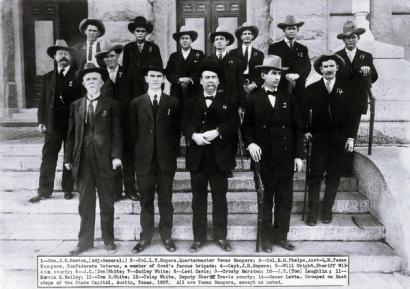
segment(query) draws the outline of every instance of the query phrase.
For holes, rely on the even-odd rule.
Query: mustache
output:
[[[64,57],[63,57],[59,60],[57,61],[60,62],[64,61],[69,62],[68,58]]]

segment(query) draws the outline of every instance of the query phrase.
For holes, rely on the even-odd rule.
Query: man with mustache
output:
[[[84,97],[72,103],[70,109],[69,128],[67,136],[66,150],[64,156],[64,165],[68,170],[72,170],[73,176],[77,183],[79,194],[79,213],[81,218],[80,231],[78,236],[79,240],[76,248],[70,251],[70,255],[78,255],[94,246],[96,194],[97,189],[99,203],[102,237],[106,250],[113,253],[116,249],[114,242],[114,171],[122,165],[123,140],[118,103],[112,97],[111,93],[101,89],[108,76],[107,70],[97,67],[91,63],[86,63],[84,69],[78,71],[76,76],[78,81],[82,83],[86,90]]]
[[[47,53],[55,62],[55,68],[44,76],[44,81],[43,90],[40,97],[40,101],[38,111],[38,128],[40,132],[44,134],[44,144],[42,152],[42,160],[40,170],[39,186],[37,196],[30,199],[30,202],[38,202],[42,199],[50,198],[53,191],[56,166],[59,152],[63,143],[65,145],[68,125],[69,111],[70,104],[79,97],[80,91],[80,86],[75,77],[75,70],[72,66],[71,60],[75,52],[73,48],[69,47],[65,41],[58,39],[55,44],[47,49]],[[72,199],[73,180],[70,172],[63,167],[62,184],[65,199]]]

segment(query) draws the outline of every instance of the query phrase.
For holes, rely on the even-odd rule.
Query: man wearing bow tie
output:
[[[185,102],[181,121],[184,135],[188,142],[186,157],[186,166],[190,173],[191,177],[194,241],[191,247],[191,252],[198,252],[207,238],[207,200],[208,192],[207,188],[209,182],[211,189],[212,200],[213,240],[225,251],[231,251],[231,246],[227,240],[227,204],[226,195],[228,187],[228,174],[235,166],[235,158],[232,152],[232,139],[237,133],[239,126],[239,117],[236,109],[232,106],[230,101],[225,93],[218,91],[219,79],[219,72],[217,64],[209,61],[205,61],[201,70],[200,82],[203,88],[202,92],[189,99]]]
[[[253,167],[255,162],[260,163],[262,181],[264,188],[262,219],[262,249],[266,252],[272,252],[272,242],[288,250],[294,250],[294,245],[287,241],[293,198],[293,173],[302,169],[303,140],[302,133],[302,124],[297,104],[293,95],[278,87],[282,72],[287,69],[282,66],[280,57],[273,55],[269,55],[264,58],[263,64],[255,67],[260,71],[264,83],[262,87],[253,91],[249,96],[246,104],[244,121],[241,127],[245,145],[251,156]],[[274,204],[274,219],[272,225],[272,211]]]

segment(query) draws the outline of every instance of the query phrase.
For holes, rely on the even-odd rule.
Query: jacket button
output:
[[[283,149],[286,151],[289,149],[286,147]]]
[[[202,121],[203,125],[205,122],[206,121]]]
[[[266,125],[263,125],[264,130],[266,127]]]
[[[282,125],[283,130],[286,126],[284,125]]]
[[[150,133],[152,133],[152,130],[150,130]]]
[[[285,140],[288,138],[286,136],[282,138]]]

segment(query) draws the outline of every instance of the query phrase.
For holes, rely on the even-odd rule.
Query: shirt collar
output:
[[[181,48],[181,53],[184,55],[189,55],[190,51],[191,53],[191,48],[190,48],[186,51],[182,49]]]
[[[276,88],[272,90],[267,88],[264,86],[263,87],[264,91],[268,93],[276,93],[278,89]]]
[[[218,51],[216,51],[216,55],[218,58],[219,54],[222,54],[222,58],[224,58],[226,56],[227,52],[227,50],[224,50],[222,53]]]
[[[107,68],[108,72],[110,73],[114,73],[115,72],[116,73],[117,72],[119,68],[119,64],[118,63],[114,69],[112,69],[108,67]]]
[[[355,55],[357,50],[357,48],[356,46],[353,50],[349,50],[345,48],[346,53],[348,54]]]
[[[205,91],[203,95],[205,97],[210,96],[215,97],[217,92],[216,91],[212,94],[207,94]]]
[[[88,39],[87,41],[87,46],[89,46],[91,44],[93,47],[97,42],[98,41],[94,41],[92,44]]]
[[[161,89],[156,90],[148,89],[147,93],[149,96],[151,100],[151,103],[154,99],[154,96],[157,95],[157,97],[158,103],[162,93]]]
[[[284,37],[285,44],[286,43],[289,47],[291,41],[294,46],[295,40],[296,39],[291,40],[287,39],[289,38]]]
[[[333,88],[336,80],[336,77],[334,77],[331,81],[330,79],[330,83],[329,83],[331,88]],[[328,81],[326,78],[323,78],[325,85],[327,85]]]
[[[62,70],[64,70],[63,75],[65,76],[69,70],[70,69],[70,65],[64,68],[60,68],[62,69],[57,68],[59,74],[61,71]]]
[[[246,47],[249,47],[248,52],[250,54],[253,47],[251,43],[249,46],[244,46],[246,45],[242,44],[242,52],[244,53],[246,49]]]
[[[99,100],[99,99],[101,95],[102,94],[99,94],[94,98],[92,100],[89,98],[89,94],[87,93],[86,97],[88,105],[90,102],[95,103]]]

